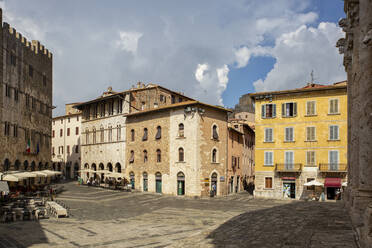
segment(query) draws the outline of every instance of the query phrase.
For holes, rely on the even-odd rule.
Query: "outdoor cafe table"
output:
[[[57,218],[60,216],[67,216],[67,210],[57,203],[53,201],[47,201],[46,204],[48,206],[56,212]]]

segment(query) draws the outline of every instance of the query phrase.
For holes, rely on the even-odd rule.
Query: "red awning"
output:
[[[324,186],[327,187],[341,187],[341,178],[325,178],[325,181]]]

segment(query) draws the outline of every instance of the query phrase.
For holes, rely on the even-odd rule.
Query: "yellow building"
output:
[[[309,84],[304,88],[282,91],[252,93],[250,95],[255,102],[255,130],[256,134],[255,165],[255,197],[286,198],[304,199],[314,192],[323,191],[328,199],[334,199],[342,188],[341,184],[346,181],[347,167],[347,90],[346,81],[329,85]],[[304,183],[314,180],[324,184],[324,187],[304,186]]]

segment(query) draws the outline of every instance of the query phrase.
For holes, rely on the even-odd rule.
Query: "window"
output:
[[[156,150],[157,158],[157,162],[161,162],[161,150],[159,149]]]
[[[160,94],[160,100],[159,98],[160,102],[163,102],[164,101],[165,103],[165,99],[164,95]]]
[[[315,164],[315,151],[307,151],[306,156],[306,164],[312,166],[316,165]]]
[[[265,177],[265,188],[270,189],[274,188],[273,187],[272,184],[273,186],[272,181],[273,181],[272,177]]]
[[[29,108],[30,104],[30,97],[27,93],[25,97],[26,97],[26,107]]]
[[[55,147],[52,147],[52,156],[56,155],[55,154]]]
[[[265,128],[265,141],[263,142],[273,142],[273,128]]]
[[[14,89],[14,99],[17,103],[19,99],[19,93],[18,89]]]
[[[213,149],[212,152],[212,163],[216,163],[217,161],[217,149]]]
[[[135,141],[135,132],[133,128],[131,131],[131,140],[132,142]]]
[[[337,114],[339,113],[338,100],[339,99],[331,99],[329,102],[329,114]]]
[[[79,116],[77,116],[77,121],[79,121]]]
[[[36,107],[36,102],[35,98],[31,97],[31,101],[32,109],[35,109]]]
[[[33,66],[31,65],[29,65],[29,76],[32,77],[33,77]]]
[[[94,118],[97,118],[98,116],[98,105],[96,105],[98,104],[94,105],[93,110],[93,114]]]
[[[79,127],[76,127],[75,131],[76,135],[79,135]]]
[[[173,95],[171,95],[171,104],[174,104],[175,102],[175,96]]]
[[[120,141],[121,139],[121,125],[117,125],[117,141]]]
[[[18,126],[19,125],[15,124],[13,126],[13,135],[14,137],[18,137]]]
[[[141,110],[145,110],[145,102],[141,102]]]
[[[100,142],[103,143],[104,143],[104,129],[102,126],[100,129]]]
[[[263,104],[261,107],[261,117],[264,118],[275,118],[276,116],[276,104]]]
[[[77,144],[75,147],[75,153],[79,153],[79,146]]]
[[[67,145],[67,154],[70,154],[70,147],[71,146]]]
[[[96,144],[96,130],[97,129],[93,128],[93,144]]]
[[[119,99],[117,103],[117,113],[122,113],[122,108],[123,100],[121,99]]]
[[[179,96],[179,101],[177,102],[182,102],[184,100],[180,97]]]
[[[10,130],[10,123],[8,122],[4,122],[4,132],[5,136],[9,136]]]
[[[337,170],[339,159],[339,154],[337,150],[332,150],[334,151],[329,151],[329,158],[330,170]]]
[[[214,140],[218,140],[218,134],[217,125],[213,125],[212,130],[212,137]]]
[[[179,124],[178,132],[178,136],[180,137],[184,137],[184,124],[182,123]]]
[[[316,102],[314,101],[308,101],[306,104],[306,115],[309,116],[316,115]]]
[[[146,128],[144,128],[144,132],[143,136],[142,141],[146,141],[148,138],[148,129]]]
[[[264,154],[264,165],[267,165],[272,166],[273,164],[273,152],[271,151],[265,151]]]
[[[105,103],[101,104],[100,111],[100,117],[104,117],[105,115],[105,104],[103,104]]]
[[[9,85],[5,84],[5,96],[10,97],[11,97],[11,87]]]
[[[67,136],[70,136],[70,128],[67,128]]]
[[[52,138],[55,138],[55,130],[52,130]]]
[[[282,116],[285,117],[293,117],[297,115],[297,103],[285,103],[283,104],[282,105]]]
[[[112,128],[110,125],[108,129],[109,129],[108,137],[108,141],[111,142],[112,142]]]
[[[16,57],[14,53],[15,52],[11,52],[10,57],[10,61],[11,65],[16,66]]]
[[[130,155],[129,163],[133,163],[134,161],[134,152],[135,151],[131,150]]]
[[[339,140],[339,126],[335,125],[331,125],[329,128],[329,139],[332,140]]]
[[[89,129],[86,129],[85,136],[86,134],[86,144],[89,144]]]
[[[289,170],[293,169],[294,159],[294,152],[292,151],[285,151],[285,167],[288,171]]]
[[[145,164],[148,160],[148,155],[147,150],[144,150],[143,153],[144,162]]]
[[[180,148],[178,149],[179,153],[179,162],[183,162],[184,160],[184,149],[182,148]]]
[[[157,131],[155,139],[160,139],[161,137],[161,128],[159,125],[157,128]]]
[[[316,139],[316,128],[314,127],[306,127],[306,140],[309,141],[315,141]]]
[[[63,124],[63,119],[61,119],[61,124]]]
[[[64,136],[63,135],[63,129],[60,129],[60,137]]]
[[[154,103],[153,106],[154,108],[158,108],[158,103]]]
[[[113,102],[109,102],[109,115],[113,115],[113,111],[114,113],[113,109],[114,110]]]
[[[46,86],[47,81],[46,76],[44,73],[43,78],[43,86]]]
[[[285,141],[288,142],[293,142],[294,140],[294,131],[293,127],[289,127],[285,128]]]

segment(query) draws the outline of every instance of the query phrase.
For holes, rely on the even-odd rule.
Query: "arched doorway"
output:
[[[156,183],[156,193],[162,193],[162,174],[159,172],[158,171],[155,175]]]
[[[65,171],[66,169],[66,178],[69,179],[71,178],[71,162],[68,162],[66,165]]]
[[[130,172],[130,182],[132,189],[135,189],[135,176],[134,172]]]
[[[100,182],[103,183],[104,183],[104,173],[100,173]],[[99,169],[100,171],[104,171],[104,164],[102,163],[99,164]]]
[[[52,168],[55,172],[56,170],[56,163],[53,163],[52,166]]]
[[[111,163],[108,163],[107,166],[108,171],[113,172],[113,167]]]
[[[121,164],[120,163],[116,163],[115,167],[116,171],[116,172],[121,173]]]
[[[23,166],[24,166],[24,170],[27,171],[28,169],[28,161],[26,161],[28,160],[24,161]]]
[[[143,191],[147,192],[148,190],[148,176],[147,172],[143,172]]]
[[[6,158],[4,162],[4,171],[8,171],[10,168],[10,163],[9,159]]]
[[[183,172],[179,172],[177,175],[177,195],[184,195],[185,193],[185,176]]]
[[[57,170],[60,171],[61,171],[61,164],[59,162],[57,165]]]
[[[89,165],[87,162],[84,166],[85,171],[86,170],[89,170]],[[89,179],[89,172],[86,172],[86,179]]]
[[[14,165],[14,169],[16,170],[20,170],[20,168],[21,164],[19,160],[16,160]]]
[[[210,190],[214,193],[212,194],[217,195],[217,181],[218,177],[216,172],[214,172],[211,176],[211,188]]]
[[[96,174],[97,168],[95,163],[93,163],[91,167],[92,170],[95,171],[93,175],[93,179],[96,179],[97,177],[97,172]]]
[[[46,162],[44,168],[47,169],[49,168],[48,162]]]
[[[36,162],[32,161],[31,166],[31,171],[35,171],[35,163]]]
[[[79,164],[76,162],[74,165],[74,177],[75,179],[78,178],[79,174]]]
[[[42,162],[39,162],[38,166],[38,170],[41,171],[43,166],[42,167]]]

